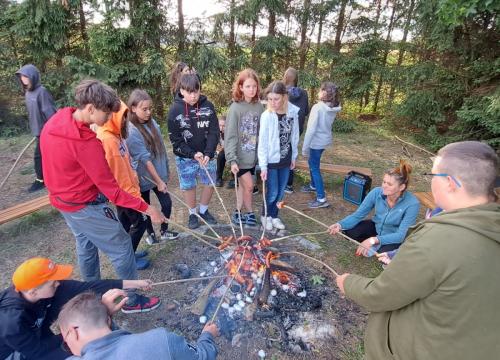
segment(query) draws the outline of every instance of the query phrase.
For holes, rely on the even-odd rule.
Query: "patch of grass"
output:
[[[349,348],[344,348],[341,352],[341,359],[344,360],[363,360],[364,356],[364,347],[362,342],[360,342]]]

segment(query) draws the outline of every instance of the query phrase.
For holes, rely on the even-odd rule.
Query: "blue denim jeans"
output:
[[[278,216],[278,212],[277,203],[283,199],[284,194],[284,190],[287,184],[290,171],[289,166],[284,168],[274,169],[268,169],[267,173],[266,188],[266,192],[267,214],[268,217],[277,218]],[[261,214],[264,215],[264,210]]]
[[[125,230],[115,214],[114,210],[109,207],[109,204],[104,203],[96,205],[89,205],[75,212],[61,212],[76,239],[76,249],[81,278],[85,281],[100,280],[100,266],[98,250],[100,250],[109,257],[119,279],[126,279],[133,280],[138,279],[133,248],[130,236]]]
[[[310,170],[311,186],[316,189],[316,195],[318,200],[322,200],[326,198],[323,181],[320,170],[320,160],[324,149],[310,149],[310,155],[309,153],[308,163]]]

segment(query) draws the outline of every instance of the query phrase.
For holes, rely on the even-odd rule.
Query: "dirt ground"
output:
[[[318,265],[302,259],[289,259],[301,270],[301,275],[312,291],[316,291],[311,280],[316,275],[325,279],[321,287],[322,306],[314,312],[315,316],[326,321],[333,321],[337,330],[335,338],[308,351],[294,352],[285,346],[285,338],[276,335],[276,322],[270,321],[239,322],[236,334],[240,334],[236,343],[221,337],[217,340],[220,350],[218,359],[257,359],[257,350],[264,349],[270,359],[361,359],[363,355],[362,338],[367,313],[353,303],[339,295],[332,276]],[[58,262],[76,264],[74,238],[58,212],[52,209],[45,209],[36,213],[0,226],[0,256],[1,284],[8,287],[12,272],[19,263],[32,256],[47,256]],[[322,162],[369,167],[373,170],[373,187],[380,184],[384,171],[397,165],[400,158],[408,159],[414,168],[410,191],[429,191],[429,181],[419,174],[430,169],[431,163],[428,155],[406,146],[384,135],[378,123],[359,124],[355,132],[350,134],[334,134],[334,146],[324,152]],[[117,322],[120,326],[131,331],[141,331],[160,326],[164,326],[195,341],[202,328],[197,316],[190,314],[189,308],[205,284],[195,283],[187,285],[170,285],[156,287],[152,293],[161,297],[164,302],[159,309],[149,314],[129,315],[118,315]],[[150,278],[154,281],[172,280],[180,277],[172,267],[181,261],[190,267],[195,275],[217,257],[217,252],[188,235],[177,240],[149,246],[142,242],[140,246],[149,251],[152,265],[149,269],[139,272],[141,278]],[[341,238],[324,235],[314,235],[306,238],[321,245],[321,250],[311,251],[292,241],[286,241],[280,244],[280,250],[295,250],[304,252],[327,263],[339,273],[351,272],[374,277],[382,270],[376,260],[354,257],[354,246]],[[308,180],[308,173],[298,172],[294,186],[296,191],[285,199],[290,205],[327,224],[333,223],[355,210],[356,206],[341,199],[343,176],[324,175],[328,199],[331,204],[330,208],[311,210],[306,208],[313,195],[300,193],[298,188]],[[27,194],[26,190],[33,179],[32,160],[32,148],[25,155],[0,193],[0,210],[46,193]],[[30,139],[29,135],[16,138],[0,139],[0,180],[3,180],[22,148]],[[280,214],[289,232],[293,234],[325,230],[317,224],[288,210],[282,210]],[[211,212],[223,223],[228,224],[227,216],[214,193],[210,206]],[[172,220],[184,224],[187,219],[187,210],[173,199]],[[223,188],[218,189],[230,212],[235,204],[234,190]],[[170,158],[171,179],[168,184],[170,190],[180,197],[174,161]],[[114,272],[106,256],[100,256],[103,277],[114,278]],[[255,208],[259,209],[262,203],[262,193],[254,196]],[[74,278],[79,279],[79,272],[75,267]]]

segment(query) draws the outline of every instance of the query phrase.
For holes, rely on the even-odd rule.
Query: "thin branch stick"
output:
[[[201,235],[186,227],[175,222],[170,219],[167,219],[167,222],[172,224],[173,225],[182,229],[186,232],[190,233],[192,236],[196,238],[200,241],[207,245],[220,251],[217,246],[216,246],[201,238]]]
[[[235,239],[237,238],[235,230],[231,220],[231,218],[220,195],[210,174],[206,166],[200,164],[200,165],[204,170],[211,183],[218,198],[229,220],[229,223]]]
[[[316,232],[309,232],[294,234],[281,237],[277,238],[271,240],[271,242],[275,242],[283,240],[289,238],[300,236],[314,235],[327,234],[328,232],[328,230],[324,230],[326,231]],[[315,240],[314,242],[316,242]]]
[[[397,136],[394,136],[395,138],[401,142],[411,146],[420,150],[432,156],[436,156],[436,154],[429,151],[419,146],[413,144],[409,142],[403,140]]]
[[[9,171],[6,176],[2,181],[0,185],[0,189],[2,188],[12,173],[14,169],[20,160],[22,156],[28,148],[36,139],[36,137],[33,137],[28,144],[24,147],[20,153]]]
[[[281,255],[288,254],[292,254],[302,256],[306,258],[316,262],[324,266],[325,267],[335,275],[335,277],[338,277],[339,275],[335,270],[325,263],[319,260],[300,252],[294,251],[291,251],[287,252],[283,252],[279,254]]]
[[[201,220],[201,221],[205,223],[210,230],[218,237],[216,238],[206,235],[202,235],[209,238],[214,239],[220,242],[222,242],[221,236],[217,233],[211,225],[197,213],[194,214]],[[179,197],[172,192],[167,191],[168,194],[173,197],[183,205],[189,210],[190,209],[188,205]],[[156,183],[153,180],[146,176],[142,176],[142,178],[154,184]]]
[[[235,187],[236,201],[240,228],[242,238],[244,235],[242,222],[241,215],[241,209],[238,208],[238,199],[239,201],[238,194],[238,181],[237,174],[233,174],[234,176],[235,183]],[[243,199],[241,205],[243,206]]]
[[[289,209],[297,213],[298,214],[303,216],[319,224],[328,229],[329,229],[329,226],[322,222],[309,216],[308,215],[285,204],[283,204],[282,207]],[[363,248],[376,255],[380,254],[379,253],[370,248],[367,247],[363,245],[359,242],[351,238],[345,234],[340,231],[337,234],[343,237],[352,243]]]
[[[244,247],[245,247],[242,253],[241,260],[235,272],[227,286],[225,291],[221,298],[213,315],[210,322],[214,322],[215,319],[228,291],[230,288],[237,274],[239,274],[239,271],[241,267],[245,257],[244,257],[246,250],[246,245],[248,245],[248,241],[246,241]]]
[[[214,276],[200,277],[194,278],[182,279],[159,282],[153,283],[152,282],[151,286],[155,286],[167,284],[172,284],[188,282],[194,281],[211,280],[209,279],[224,278],[229,276],[227,275],[218,275]]]
[[[267,210],[266,191],[266,184],[265,186],[266,181],[262,181],[262,192],[263,196],[264,214],[264,220],[266,223],[263,223],[262,226],[263,227],[262,234],[260,239],[263,239],[265,234],[267,220]]]

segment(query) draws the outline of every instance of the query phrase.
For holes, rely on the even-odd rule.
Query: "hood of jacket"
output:
[[[200,96],[197,103],[193,105],[191,105],[184,101],[184,99],[182,95],[178,92],[175,97],[174,100],[174,106],[178,107],[181,106],[185,108],[187,104],[187,108],[192,107],[196,107],[196,106],[200,107],[204,105],[208,98],[204,95],[200,94]]]
[[[16,73],[17,76],[23,87],[25,87],[24,86],[20,80],[20,76],[23,75],[29,78],[29,79],[31,83],[31,88],[27,91],[31,91],[35,89],[41,85],[40,79],[40,75],[38,70],[35,66],[31,64],[27,64],[20,68]]]
[[[118,111],[113,113],[108,121],[102,126],[97,128],[97,132],[99,139],[106,133],[110,133],[116,136],[121,136],[121,130],[124,116],[128,110],[127,105],[121,100],[121,105]]]
[[[466,229],[477,233],[487,238],[500,244],[500,234],[498,230],[500,227],[500,204],[496,203],[488,203],[490,204],[480,205],[468,208],[442,212],[425,221],[425,223],[436,223],[449,225]]]
[[[62,108],[54,115],[49,123],[47,123],[48,129],[47,128],[48,133],[54,136],[60,137],[73,140],[86,141],[95,137],[95,133],[90,128],[87,124],[73,119],[73,113],[78,109],[70,107]],[[67,124],[69,120],[70,124]]]
[[[341,106],[333,107],[329,106],[328,103],[321,101],[318,102],[318,103],[322,111],[324,111],[330,113],[336,113],[340,111],[341,111]]]
[[[293,102],[297,101],[299,99],[303,96],[303,91],[301,88],[297,87],[289,87],[288,90],[288,96],[290,101]]]
[[[16,308],[22,310],[25,306],[26,302],[25,298],[24,300],[20,294],[21,293],[16,292],[13,286],[10,286],[10,287],[6,289],[0,293],[0,309],[11,308]]]

